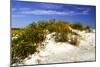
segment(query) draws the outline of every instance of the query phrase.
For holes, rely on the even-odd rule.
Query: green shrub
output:
[[[87,25],[86,28],[86,32],[92,32],[91,28]]]
[[[56,34],[55,41],[58,42],[67,42],[68,40],[68,38],[66,34],[62,33],[58,34]]]
[[[55,41],[62,42],[67,42],[68,40],[68,34],[72,32],[71,31],[67,25],[64,25],[60,27],[60,31],[57,35],[56,33]]]
[[[79,44],[79,37],[76,35],[75,34],[73,38],[71,35],[70,42],[69,43],[75,46],[78,46]]]
[[[33,54],[36,50],[36,46],[33,44],[29,42],[22,42],[18,44],[13,46],[12,49],[12,63],[17,62],[17,60],[21,61],[19,60],[24,59],[27,57],[31,54]]]
[[[39,43],[43,41],[45,37],[45,31],[40,29],[27,29],[25,33],[26,34],[25,39],[27,42],[28,40],[34,43]]]
[[[19,36],[18,37],[17,39],[13,39],[12,42],[12,64],[17,62],[18,60],[21,61],[21,60],[26,58],[27,57],[31,54],[35,54],[33,53],[37,51],[36,49],[38,45],[37,44],[42,42],[43,41],[45,37],[44,38],[45,33],[44,30],[40,29],[39,30],[37,26],[36,28],[34,24],[32,25],[31,25],[26,28],[25,29],[23,34]]]
[[[81,23],[77,22],[78,23],[74,23],[70,25],[73,29],[82,30],[86,29],[85,28]]]

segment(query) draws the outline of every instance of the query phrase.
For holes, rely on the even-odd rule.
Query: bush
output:
[[[13,63],[17,63],[17,62],[22,60],[23,59],[24,59],[30,55],[30,54],[34,54],[34,52],[38,51],[36,50],[38,46],[37,44],[42,42],[43,41],[45,37],[45,33],[44,30],[40,29],[33,24],[32,24],[26,28],[25,29],[23,34],[18,36],[18,38],[17,39],[13,39],[12,42],[12,65]]]
[[[89,26],[86,26],[86,32],[92,32],[92,31]]]
[[[14,47],[13,46],[13,50],[15,54],[15,56],[21,59],[24,59],[26,57],[30,54],[34,53],[34,52],[37,50],[33,49],[37,47],[33,45],[35,44],[32,44],[27,42],[23,42],[18,44]]]
[[[75,35],[72,35],[70,39],[70,42],[69,43],[75,46],[78,46],[79,44],[79,37]]]
[[[73,29],[82,30],[86,29],[85,28],[81,23],[77,22],[78,23],[74,23],[70,25]]]
[[[34,43],[38,43],[42,42],[45,38],[45,31],[44,31],[40,29],[27,29],[25,33],[26,34],[25,39],[26,41],[30,41]]]
[[[21,61],[19,60],[23,59],[29,55],[35,52],[36,51],[36,47],[38,47],[33,44],[35,43],[32,43],[32,42],[28,40],[29,41],[24,40],[27,39],[24,37],[28,36],[24,34],[20,36],[16,39],[12,40],[11,50],[12,52],[12,64],[16,62],[17,62],[17,60]]]
[[[58,34],[60,35],[56,34],[55,41],[58,42],[67,42],[68,40],[68,38],[66,34],[62,33]]]
[[[60,26],[60,32],[56,34],[55,41],[62,42],[67,42],[68,40],[68,34],[72,32],[71,31],[67,25],[64,26],[64,24],[61,28]]]

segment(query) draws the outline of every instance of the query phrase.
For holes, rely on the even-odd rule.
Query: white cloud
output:
[[[41,15],[81,15],[86,14],[84,15],[88,14],[88,11],[86,10],[80,12],[70,11],[64,12],[66,11],[61,12],[61,11],[47,10],[33,10],[29,11],[21,11],[22,14],[28,14]]]
[[[21,13],[25,14],[29,14],[42,15],[46,15],[44,14],[49,15],[65,15],[69,13],[57,11],[49,10],[32,10],[30,11],[22,11]]]
[[[73,7],[79,10],[87,10],[91,8],[81,7]]]
[[[17,8],[13,7],[12,10],[13,11],[20,10],[24,10],[22,11],[27,10],[31,10],[31,8],[24,7],[22,8]]]
[[[89,12],[89,10],[84,10],[83,12],[84,14],[88,14]]]
[[[25,15],[13,14],[12,17],[16,18],[21,17],[25,17]]]
[[[88,15],[90,13],[86,10],[83,11],[79,12],[77,12],[70,15]]]
[[[31,8],[25,7],[21,8],[18,9],[20,10],[31,10]]]

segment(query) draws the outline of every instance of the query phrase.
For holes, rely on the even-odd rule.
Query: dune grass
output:
[[[12,56],[12,64],[15,63],[19,62],[18,61],[19,59],[19,61],[24,59],[30,55],[31,54],[35,53],[37,50],[35,49],[39,46],[37,45],[40,44],[44,41],[47,34],[50,33],[54,32],[56,33],[55,36],[55,41],[58,42],[66,42],[70,43],[74,45],[77,45],[79,41],[78,40],[78,34],[74,32],[71,31],[69,27],[74,28],[72,29],[83,30],[90,29],[89,27],[85,27],[85,26],[79,23],[75,23],[71,24],[73,23],[62,21],[51,20],[47,21],[44,21],[34,22],[30,24],[24,28],[23,29],[19,28],[12,28],[11,31],[12,38],[14,37],[18,37],[16,39],[12,39],[12,46],[11,44]],[[72,35],[76,36],[73,38]]]

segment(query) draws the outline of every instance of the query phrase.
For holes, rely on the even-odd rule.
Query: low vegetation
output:
[[[18,28],[13,28],[11,29],[12,41],[11,49],[12,51],[12,64],[15,63],[16,63],[19,61],[17,60],[21,60],[19,62],[29,56],[29,55],[34,53],[38,50],[36,49],[38,46],[38,44],[40,44],[44,41],[47,34],[50,33],[54,32],[56,33],[55,36],[55,41],[58,42],[66,42],[71,43],[71,44],[76,46],[76,44],[77,46],[79,42],[78,37],[79,37],[77,33],[71,31],[70,28],[70,27],[74,29],[81,30],[89,30],[90,33],[90,28],[89,26],[85,26],[79,23],[74,23],[72,24],[68,22],[62,21],[50,20],[48,21],[44,21],[34,22],[30,24],[26,27],[22,29]]]
[[[90,27],[88,26],[83,25],[79,22],[75,22],[77,23],[70,24],[71,28],[76,29],[81,31],[86,30],[90,30]]]

